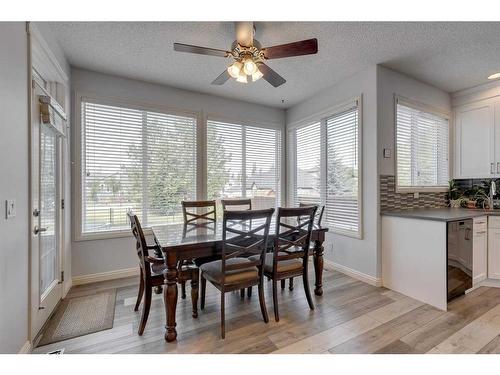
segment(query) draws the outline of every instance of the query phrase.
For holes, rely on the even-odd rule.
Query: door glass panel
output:
[[[40,163],[40,226],[41,230],[40,235],[40,295],[43,295],[56,279],[58,259],[57,245],[56,210],[56,172],[56,144],[57,139],[53,130],[46,126],[41,126]]]

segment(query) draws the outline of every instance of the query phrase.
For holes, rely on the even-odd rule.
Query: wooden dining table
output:
[[[161,250],[165,261],[166,269],[164,273],[165,279],[165,285],[163,292],[166,313],[165,340],[171,342],[177,340],[176,319],[176,309],[178,297],[178,269],[179,261],[187,261],[199,258],[208,257],[221,254],[222,246],[222,220],[198,224],[176,224],[156,226],[152,227],[155,242]],[[323,258],[325,235],[329,228],[315,225],[313,229],[311,240],[314,245],[313,250],[313,260],[315,272],[315,287],[314,292],[318,297],[323,294],[322,286]],[[269,243],[274,237],[271,230],[269,236]],[[270,228],[275,228],[274,219]]]

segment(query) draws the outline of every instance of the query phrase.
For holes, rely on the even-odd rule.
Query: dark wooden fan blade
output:
[[[263,48],[264,56],[268,59],[275,59],[312,54],[316,54],[318,51],[318,43],[316,38],[311,39],[275,46],[271,47]]]
[[[230,77],[229,73],[228,72],[226,68],[212,83],[214,85],[223,85]]]
[[[273,86],[278,87],[286,82],[286,80],[277,73],[275,71],[265,64],[262,63],[258,65],[259,69],[263,75],[263,78]]]
[[[179,52],[196,53],[194,54],[208,55],[222,57],[226,57],[231,54],[230,53],[230,52],[223,50],[197,46],[179,43],[174,43],[174,50]]]

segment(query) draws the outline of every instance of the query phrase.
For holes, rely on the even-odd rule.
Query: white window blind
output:
[[[359,169],[359,143],[358,106],[355,107],[326,119],[327,151],[326,205],[325,209],[326,219],[331,227],[340,231],[358,233],[360,228]]]
[[[132,210],[141,218],[143,226],[159,223],[182,222],[180,200],[196,198],[196,118],[180,116],[96,103],[92,101],[82,100],[81,107],[82,141],[82,206],[81,229],[83,234],[88,233],[122,230],[129,230],[126,215],[127,210]]]
[[[360,134],[359,105],[357,101],[351,106],[347,105],[334,114],[319,121],[306,126],[300,127],[292,131],[292,149],[294,153],[291,158],[294,162],[293,200],[292,204],[308,203],[312,204],[325,205],[325,224],[337,233],[357,236],[361,236],[361,204],[360,177]]]
[[[301,203],[308,204],[320,204],[322,200],[321,193],[320,169],[321,149],[321,138],[320,127],[321,123],[319,122],[300,128],[296,130],[296,138],[295,142],[296,152],[296,164],[294,184],[294,205],[297,206]]]
[[[426,188],[447,187],[449,176],[448,152],[449,148],[449,122],[447,118],[415,108],[398,99],[397,105],[396,122],[397,188]]]
[[[281,132],[278,130],[238,124],[209,120],[207,124],[207,195],[209,199],[234,198],[252,198],[252,209],[275,207],[280,204],[281,138]]]

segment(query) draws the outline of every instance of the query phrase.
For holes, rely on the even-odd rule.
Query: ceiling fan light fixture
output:
[[[252,74],[252,81],[255,82],[261,78],[263,77],[263,75],[258,68],[255,73]]]
[[[232,65],[227,68],[227,70],[230,76],[237,79],[238,78],[239,78],[243,65],[241,62],[237,61],[235,61]]]
[[[248,82],[247,75],[243,72],[241,72],[239,76],[236,79],[237,82],[242,83],[246,83]]]
[[[249,58],[244,61],[243,71],[248,75],[253,75],[257,70],[258,72],[258,68],[256,64],[253,60],[252,58]]]

